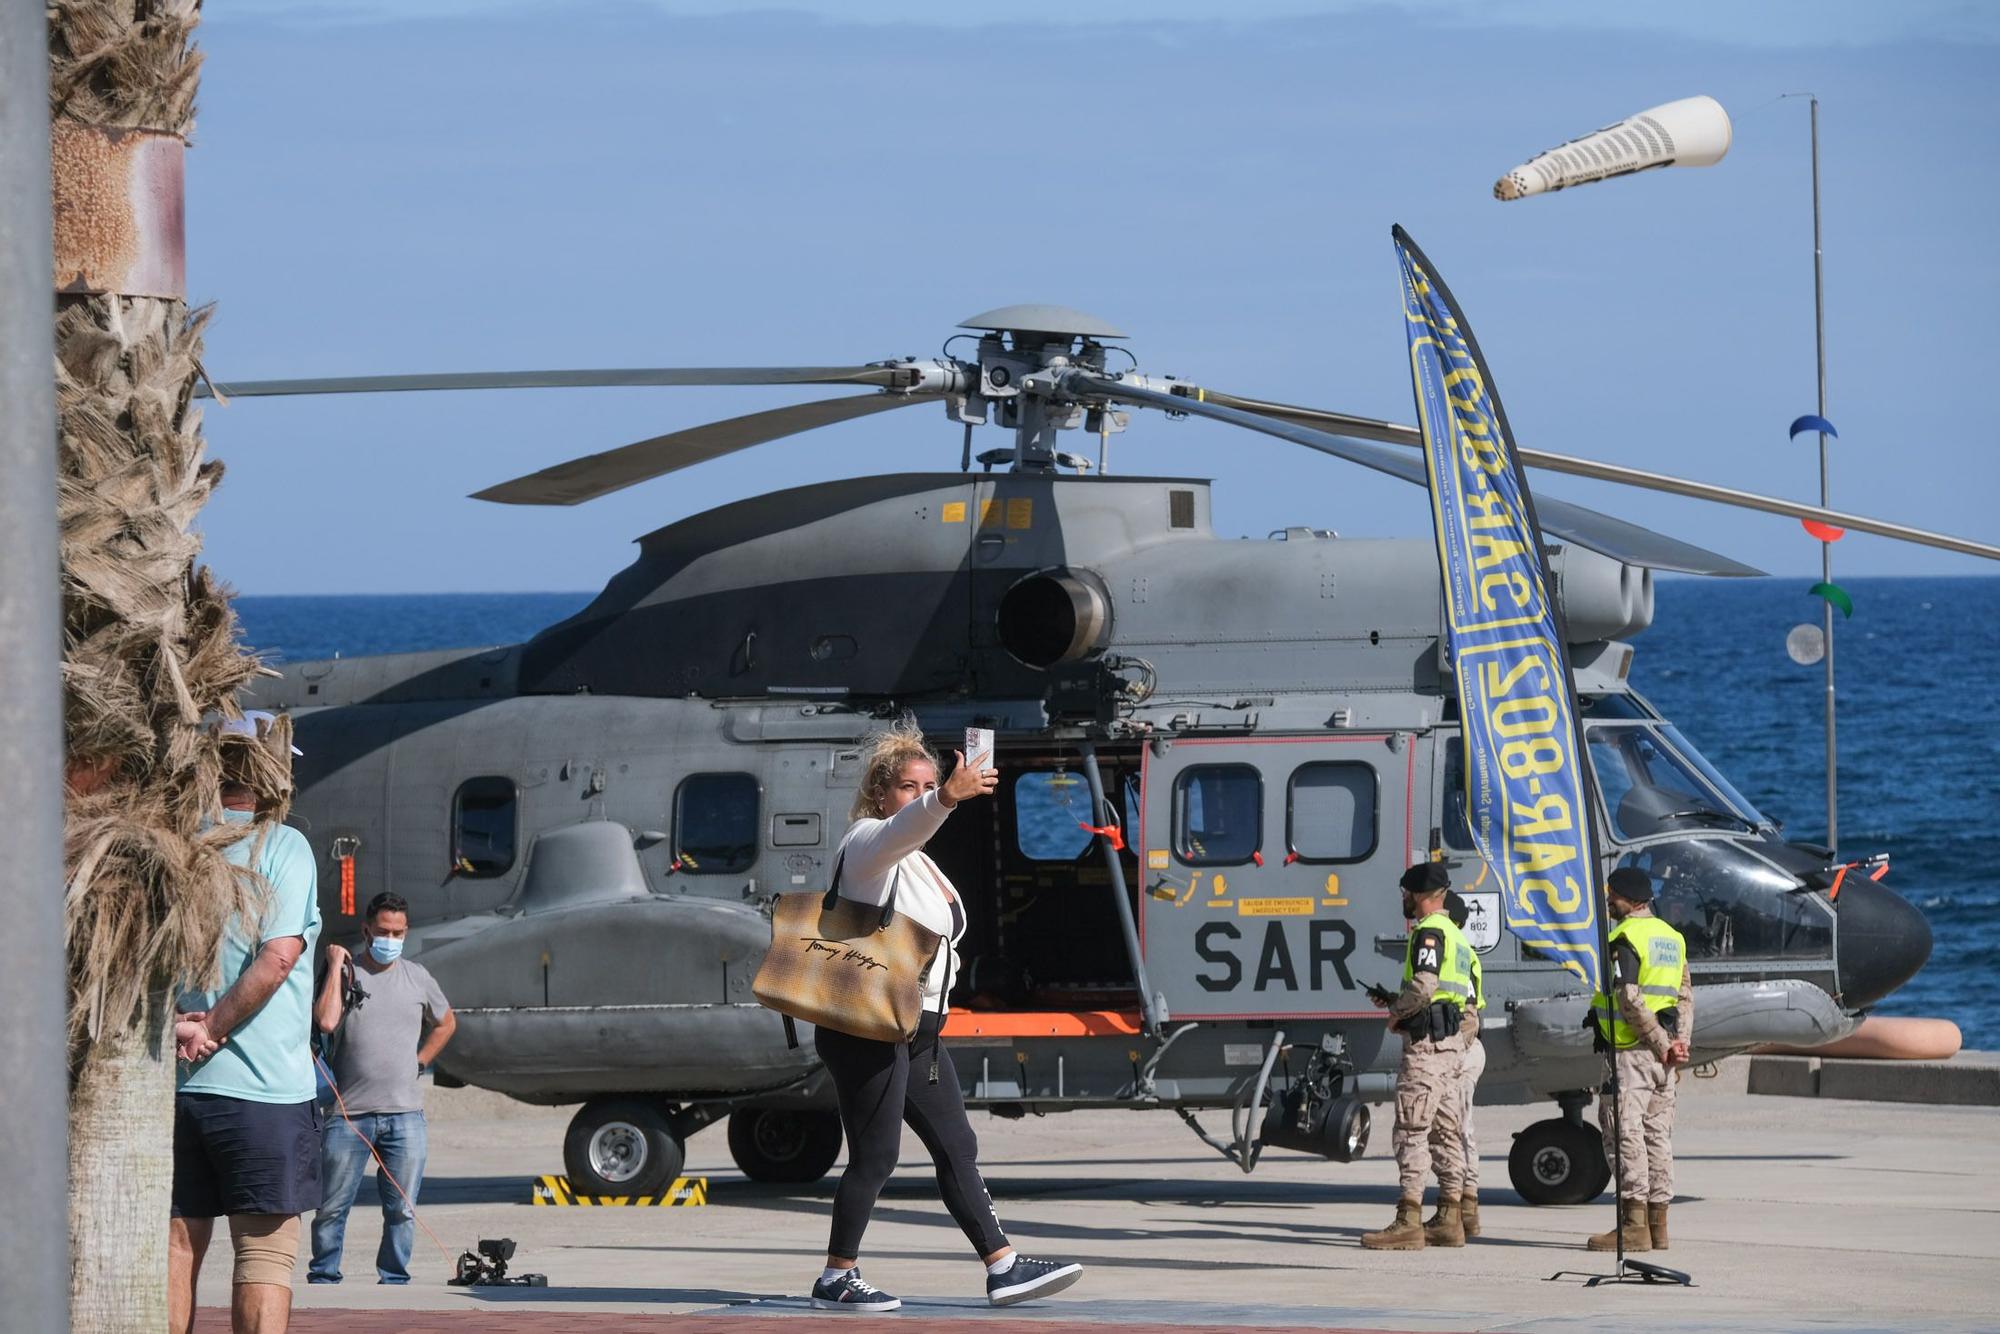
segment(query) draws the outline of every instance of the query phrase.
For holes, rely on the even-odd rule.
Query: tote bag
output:
[[[774,907],[772,943],[753,982],[753,993],[762,1004],[794,1020],[877,1041],[905,1042],[914,1036],[922,1015],[923,979],[945,938],[895,910],[895,890],[881,907],[839,897],[841,862],[836,860],[831,887],[823,895],[810,892],[781,894]]]

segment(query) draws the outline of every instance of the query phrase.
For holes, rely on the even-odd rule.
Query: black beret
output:
[[[1653,882],[1648,873],[1638,867],[1626,866],[1612,870],[1607,883],[1609,892],[1628,902],[1635,903],[1650,902],[1654,894]]]
[[[1462,930],[1465,926],[1469,916],[1468,906],[1464,898],[1455,891],[1448,890],[1445,897],[1445,912],[1456,927]]]
[[[1449,887],[1450,880],[1447,868],[1440,862],[1428,861],[1410,866],[1400,878],[1400,886],[1406,892],[1420,895],[1429,894]]]

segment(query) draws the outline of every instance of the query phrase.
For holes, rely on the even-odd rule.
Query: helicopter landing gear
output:
[[[1583,1120],[1582,1111],[1590,1095],[1576,1092],[1557,1095],[1564,1115],[1533,1123],[1516,1136],[1507,1161],[1510,1181],[1524,1200],[1533,1205],[1580,1204],[1596,1199],[1610,1182],[1611,1171],[1599,1130]]]
[[[830,1170],[839,1154],[844,1140],[838,1114],[829,1110],[754,1108],[740,1108],[730,1114],[727,1133],[731,1154],[738,1167],[752,1180],[769,1183],[802,1184],[817,1181]]]
[[[565,1138],[564,1159],[569,1182],[578,1195],[636,1196],[661,1194],[682,1172],[685,1160],[682,1141],[661,1104],[629,1095],[592,1098],[575,1114]]]

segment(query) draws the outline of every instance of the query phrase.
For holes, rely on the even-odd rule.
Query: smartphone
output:
[[[993,729],[965,728],[963,752],[966,764],[975,772],[994,767],[995,735]]]

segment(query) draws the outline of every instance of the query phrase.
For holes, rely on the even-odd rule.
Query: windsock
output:
[[[1498,200],[1517,199],[1657,167],[1713,165],[1723,157],[1732,143],[1732,125],[1724,108],[1711,97],[1699,96],[1662,104],[1541,154],[1504,175],[1493,186]]]

